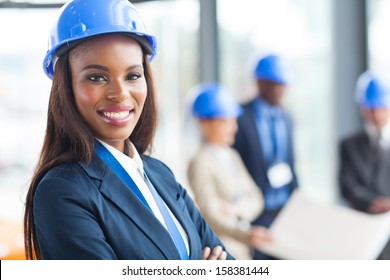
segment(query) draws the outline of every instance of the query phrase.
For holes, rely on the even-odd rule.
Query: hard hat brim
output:
[[[128,32],[103,32],[90,36],[86,36],[82,38],[78,38],[71,40],[67,40],[66,42],[62,42],[53,48],[46,54],[43,65],[44,71],[47,76],[51,79],[53,78],[54,70],[56,62],[58,58],[78,45],[92,38],[103,35],[112,34],[121,34],[131,38],[138,42],[143,50],[149,57],[149,61],[152,61],[156,53],[156,40],[154,36],[149,35],[132,33]]]

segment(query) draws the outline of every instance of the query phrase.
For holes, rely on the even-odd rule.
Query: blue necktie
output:
[[[273,160],[277,160],[278,152],[278,145],[277,132],[276,121],[277,123],[276,116],[276,112],[270,112],[270,130],[272,145],[272,150]]]
[[[172,239],[175,244],[177,249],[178,249],[180,256],[182,260],[188,260],[189,258],[183,239],[170,214],[169,214],[168,210],[159,194],[157,192],[147,176],[145,172],[144,174],[145,182],[147,183],[154,197],[163,216],[167,226]]]

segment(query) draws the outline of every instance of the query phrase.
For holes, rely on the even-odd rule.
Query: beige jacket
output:
[[[252,179],[246,169],[238,153],[230,147],[221,147],[208,144],[204,144],[200,149],[198,153],[192,160],[189,165],[188,174],[189,183],[194,195],[197,206],[207,222],[212,228],[227,248],[228,252],[232,254],[236,259],[251,259],[250,247],[247,245],[248,233],[250,222],[260,214],[263,208],[263,198],[261,192]]]

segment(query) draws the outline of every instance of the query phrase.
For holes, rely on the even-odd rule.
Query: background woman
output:
[[[196,202],[202,214],[213,229],[218,235],[231,253],[238,259],[252,259],[251,248],[259,249],[264,243],[272,240],[265,227],[251,226],[251,222],[261,213],[264,204],[262,193],[249,174],[238,153],[232,148],[237,130],[237,118],[242,112],[241,107],[236,103],[228,90],[219,84],[211,83],[199,85],[199,89],[192,105],[192,112],[199,121],[203,142],[198,152],[190,163],[188,170],[188,176],[191,188],[194,193]]]

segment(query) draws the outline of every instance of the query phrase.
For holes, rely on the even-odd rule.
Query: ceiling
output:
[[[62,0],[0,0],[0,8],[57,8],[62,6],[66,1]],[[154,0],[131,0],[132,3],[138,3],[142,2],[153,1]]]

